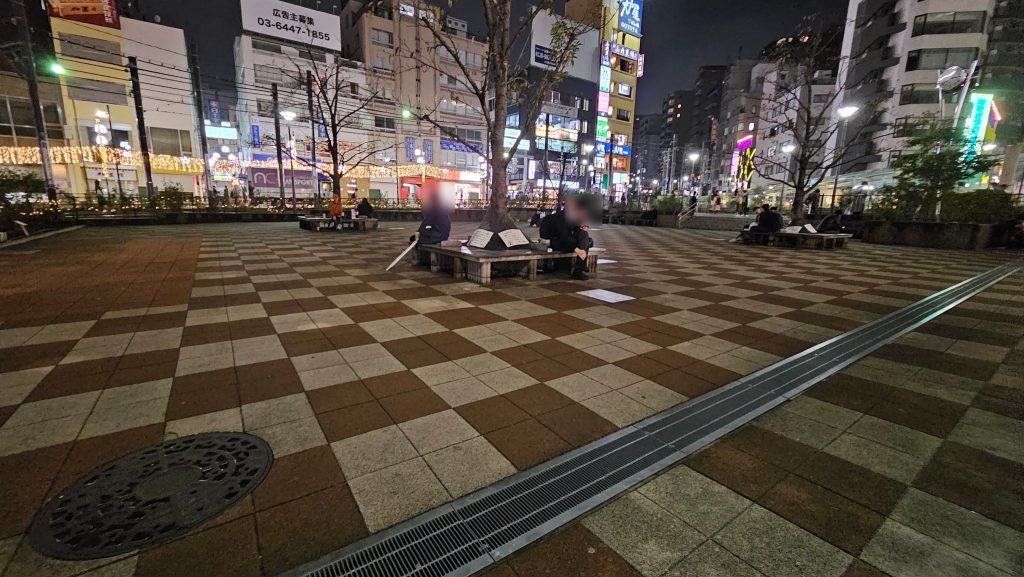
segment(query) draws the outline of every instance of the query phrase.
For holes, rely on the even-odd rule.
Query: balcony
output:
[[[900,60],[899,56],[895,55],[891,47],[887,46],[870,50],[864,53],[853,62],[850,77],[850,84],[859,84],[873,72],[879,71],[899,64]]]
[[[857,54],[881,39],[903,31],[907,28],[907,23],[899,21],[899,15],[895,13],[885,15],[881,15],[871,20],[858,30],[855,42],[853,46],[853,52]]]

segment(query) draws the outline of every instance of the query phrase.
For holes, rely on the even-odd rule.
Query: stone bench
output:
[[[529,280],[536,280],[539,266],[559,260],[575,258],[575,253],[562,253],[542,251],[530,249],[514,249],[499,251],[494,251],[472,248],[466,246],[456,247],[443,247],[439,245],[420,245],[418,249],[421,255],[425,254],[429,255],[431,272],[448,272],[456,279],[464,279],[481,284],[489,284],[492,279],[492,266],[496,263],[511,263],[517,268],[516,274]],[[589,274],[596,277],[598,272],[598,256],[604,249],[592,249],[588,253]]]
[[[316,232],[330,223],[331,218],[327,217],[319,216],[304,215],[298,217],[300,229],[309,230]]]
[[[352,230],[362,230],[360,231],[375,230],[379,228],[379,220],[375,218],[356,218],[354,219],[341,219],[339,222],[339,228],[343,229],[348,228]]]
[[[759,244],[771,246],[785,246],[793,248],[813,248],[821,250],[831,250],[845,247],[849,239],[853,238],[853,234],[839,233],[798,233],[777,231],[773,233],[769,232],[761,232],[743,231],[742,235],[745,243],[752,244]]]

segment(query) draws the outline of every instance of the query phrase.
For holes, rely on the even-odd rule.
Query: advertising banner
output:
[[[48,0],[48,12],[50,16],[90,24],[118,29],[121,28],[116,4],[116,0]]]
[[[248,31],[275,37],[290,41],[308,44],[335,51],[341,51],[341,40],[339,32],[339,18],[335,15],[276,0],[242,0],[241,5],[242,28]]]
[[[642,0],[620,0],[619,5],[619,16],[618,27],[621,31],[637,37],[641,37],[643,3],[642,5]]]
[[[536,45],[534,48],[534,59],[536,63],[542,65],[554,68],[557,66],[557,62],[552,53],[551,49],[546,46]]]

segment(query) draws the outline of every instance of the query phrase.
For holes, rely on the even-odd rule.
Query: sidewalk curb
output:
[[[9,247],[24,244],[36,240],[77,230],[86,227],[83,225],[74,225],[72,226],[35,235],[8,241],[0,244],[0,250]]]

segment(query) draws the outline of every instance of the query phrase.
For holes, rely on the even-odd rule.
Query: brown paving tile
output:
[[[303,388],[300,380],[291,363],[288,359],[281,359],[236,367],[239,397],[242,404],[251,403],[303,392]]]
[[[572,400],[544,384],[537,384],[508,393],[504,396],[514,404],[528,413],[535,416],[564,407],[573,403]]]
[[[645,356],[634,356],[614,363],[616,366],[648,379],[671,370],[673,368]]]
[[[328,442],[333,442],[394,424],[389,415],[377,401],[372,401],[318,414],[317,418]]]
[[[856,377],[842,373],[837,373],[810,388],[805,394],[811,397],[859,412],[866,412],[883,400],[886,396],[892,392],[893,387],[873,381]]]
[[[961,404],[908,390],[892,387],[890,393],[883,399],[868,410],[868,414],[942,438],[950,433],[969,407]]]
[[[580,524],[573,524],[564,530],[538,543],[521,554],[510,558],[507,562],[520,577],[638,577],[640,575],[626,561]]]
[[[679,368],[694,363],[698,359],[667,349],[659,349],[645,354],[642,356],[673,368]]]
[[[446,356],[442,354],[433,348],[425,345],[424,348],[397,351],[392,353],[403,365],[410,369],[414,369],[422,367],[445,362],[449,360]]]
[[[750,310],[746,310],[726,305],[718,304],[713,304],[692,309],[692,312],[738,323],[748,323],[767,318],[769,315]]]
[[[506,427],[486,432],[485,436],[492,445],[496,448],[519,470],[524,470],[553,458],[573,448],[553,432],[539,422],[526,416],[527,419]]]
[[[758,499],[777,483],[785,477],[785,471],[765,461],[723,443],[716,443],[688,458],[685,462],[692,468],[706,476],[753,500]]]
[[[446,293],[427,287],[411,287],[413,288],[388,290],[382,292],[398,301],[402,301],[420,298],[426,298],[442,296]]]
[[[974,407],[996,413],[1014,419],[1024,421],[1024,392],[1019,389],[993,384],[987,384],[974,399],[972,403]]]
[[[503,562],[493,566],[478,576],[480,577],[518,577],[511,567]]]
[[[479,292],[474,292],[461,295],[458,298],[463,301],[478,307],[493,304],[515,301],[517,299],[504,293],[497,291],[481,291]],[[442,322],[437,318],[435,318],[432,313],[430,316],[437,322]]]
[[[286,300],[284,301],[280,301],[263,303],[264,309],[267,312],[268,316],[278,316],[297,313],[304,312],[301,306],[295,300]],[[272,290],[262,286],[261,285],[260,290]]]
[[[970,328],[938,323],[926,323],[915,331],[926,334],[999,346],[1012,347],[1016,342],[1016,337],[1013,335],[995,331],[986,330],[982,328]]]
[[[459,335],[453,332],[445,332],[426,335],[422,338],[426,342],[434,349],[442,354],[450,360],[454,360],[485,353],[483,349]]]
[[[357,505],[346,485],[335,486],[267,510],[257,512],[255,516],[259,534],[259,545],[262,564],[265,574],[274,575],[343,547],[366,536],[367,532]]]
[[[366,322],[388,318],[386,314],[372,305],[359,305],[361,306],[347,307],[340,309],[355,322],[358,323]]]
[[[841,577],[888,577],[888,574],[883,572],[864,562],[858,559],[855,559]]]
[[[419,314],[415,310],[401,302],[387,302],[373,305],[377,310],[389,318],[394,318]]]
[[[535,418],[572,446],[581,446],[619,429],[615,426],[581,404],[573,403],[559,409],[541,414]]]
[[[105,336],[134,332],[138,330],[141,317],[123,317],[125,318],[103,319],[97,320],[84,336],[86,338]]]
[[[100,390],[106,387],[113,369],[102,372],[76,374],[75,367],[83,362],[68,365],[62,365],[55,368],[35,387],[25,400],[27,402],[59,397]]]
[[[275,334],[275,330],[272,322],[267,318],[255,318],[237,321],[233,321],[228,323],[231,338],[236,340],[240,339],[271,335]]]
[[[694,398],[719,387],[720,385],[706,381],[700,378],[677,369],[675,369],[656,375],[649,379],[660,385],[675,391],[689,398]]]
[[[0,486],[4,492],[4,498],[0,500],[0,539],[22,534],[27,530],[51,487],[53,479],[57,474],[71,448],[71,443],[58,445],[21,453],[0,457]]]
[[[237,385],[233,368],[174,378],[166,413],[166,421],[174,420],[236,407],[240,405]]]
[[[188,326],[183,329],[180,345],[182,347],[193,346],[226,341],[231,339],[229,324],[225,322],[203,325]]]
[[[556,361],[545,358],[517,366],[518,369],[529,375],[538,381],[544,382],[553,380],[575,373],[573,369]]]
[[[75,345],[77,341],[62,341],[62,342],[25,346],[13,347],[4,349],[4,354],[0,356],[0,373],[17,371],[32,368],[55,365],[59,363]]]
[[[862,323],[851,320],[803,310],[796,310],[779,315],[779,317],[788,319],[803,323],[815,325],[845,332],[854,329]]]
[[[106,389],[126,385],[146,382],[173,377],[175,373],[177,362],[173,361],[160,364],[148,365],[124,368],[119,368],[111,374],[105,385]]]
[[[186,324],[187,312],[183,311],[181,312],[165,313],[148,315],[142,316],[136,331],[148,331],[182,327]],[[158,307],[163,305],[154,305]]]
[[[529,419],[530,415],[502,396],[495,396],[456,407],[455,410],[480,433],[485,434],[520,422]]]
[[[157,365],[169,363],[176,363],[179,355],[179,350],[176,348],[142,353],[122,355],[118,360],[117,365],[118,370],[129,368],[141,367],[149,365]]]
[[[330,327],[322,330],[323,333],[336,348],[347,348],[369,344],[377,342],[367,332],[360,327],[351,325],[341,325],[343,326]]]
[[[251,515],[198,533],[194,533],[156,548],[140,552],[135,577],[174,577],[182,575],[216,575],[222,577],[256,577],[261,575],[255,520]]]
[[[721,386],[732,382],[741,377],[741,375],[732,371],[725,369],[704,361],[698,361],[686,365],[678,369],[683,372],[715,385]]]
[[[275,459],[268,475],[252,494],[256,511],[267,509],[288,501],[326,489],[333,486],[344,484],[344,477],[332,450],[329,446],[324,445]]]
[[[548,339],[550,340],[540,341],[526,345],[529,348],[549,358],[556,358],[567,354],[579,352],[576,348],[554,339]]]
[[[950,353],[924,349],[898,343],[890,343],[877,350],[873,355],[880,358],[927,368],[976,380],[985,381],[991,378],[998,368],[1000,363],[991,362],[955,355]]]
[[[309,391],[306,395],[315,413],[323,413],[355,405],[366,403],[374,400],[373,396],[364,384],[358,381],[355,381]]]
[[[884,520],[883,516],[839,495],[794,475],[789,475],[773,487],[758,500],[760,504],[790,521],[854,556],[858,555]]]
[[[1020,484],[1020,465],[983,451],[948,441],[942,444],[930,463],[919,473],[913,484],[917,488],[995,520],[1019,531],[1024,531],[1024,500]]]
[[[17,404],[4,407],[0,407],[0,428],[7,420],[14,412],[18,408]]]
[[[524,346],[517,346],[494,352],[493,354],[513,366],[520,366],[532,362],[544,359],[544,355],[530,347]]]
[[[300,299],[295,302],[301,307],[304,312],[308,312],[315,318],[316,311],[328,310],[337,308],[334,303],[325,297],[315,297],[317,298]]]
[[[449,405],[439,396],[427,387],[417,389],[382,398],[378,401],[394,422],[400,423],[449,409]]]
[[[295,357],[332,350],[337,348],[331,341],[324,337],[320,336],[320,331],[316,331],[318,334],[318,338],[314,339],[292,342],[284,342],[283,338],[281,339],[286,353],[291,357]]]
[[[415,374],[410,371],[402,371],[365,379],[363,383],[369,391],[374,397],[379,399],[426,388],[426,385]]]
[[[750,425],[728,435],[723,441],[732,447],[738,449],[788,471],[792,471],[812,457],[815,452],[813,448],[773,432],[754,425]]]
[[[570,368],[575,372],[581,372],[607,364],[603,360],[582,351],[574,351],[574,352],[563,354],[552,359]]]
[[[888,515],[905,492],[906,486],[899,482],[834,456],[819,451],[797,468],[796,473],[800,476],[883,515]]]

